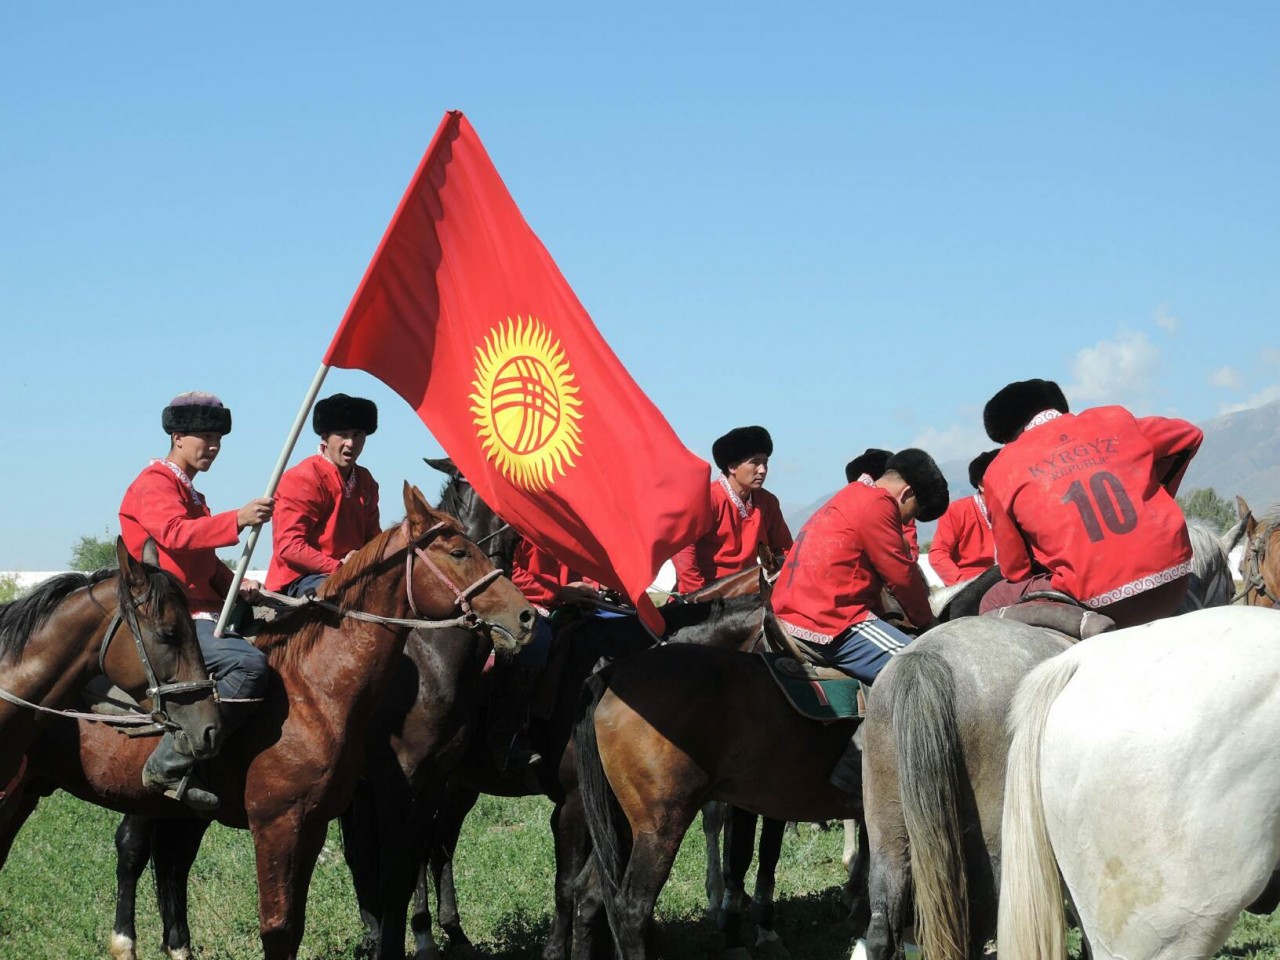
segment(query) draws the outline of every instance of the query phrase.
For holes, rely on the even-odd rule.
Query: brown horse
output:
[[[1280,609],[1280,507],[1274,508],[1259,520],[1255,518],[1244,499],[1237,496],[1237,505],[1242,527],[1244,549],[1239,570],[1243,583],[1238,598],[1249,604]]]
[[[46,581],[25,597],[0,608],[0,829],[19,805],[26,751],[53,712],[71,707],[88,680],[102,673],[136,699],[150,702],[151,710],[118,722],[150,724],[172,729],[192,756],[207,756],[218,741],[219,715],[180,583],[158,568],[154,544],[148,540],[143,562],[134,561],[117,538],[118,570],[65,574]],[[8,843],[0,843],[0,866],[7,856]],[[132,641],[113,642],[123,628]]]
[[[467,625],[490,632],[498,649],[509,654],[530,639],[535,613],[512,584],[499,576],[477,546],[462,535],[453,517],[431,510],[418,490],[405,483],[406,521],[376,537],[322,587],[319,600],[276,622],[257,638],[273,670],[265,703],[208,766],[208,777],[225,802],[216,817],[221,823],[252,830],[256,847],[261,941],[267,960],[295,958],[303,932],[307,888],[329,822],[349,804],[362,768],[372,718],[411,628]],[[59,787],[85,799],[120,811],[160,817],[189,817],[189,808],[144,790],[139,773],[152,745],[102,731],[95,725],[60,723],[50,726],[32,760],[32,785],[42,781],[46,791]],[[419,620],[447,616],[461,607],[463,615],[446,621]]]
[[[704,803],[715,798],[778,820],[861,819],[861,791],[846,793],[828,784],[828,776],[847,747],[857,721],[821,724],[801,718],[785,701],[760,658],[750,654],[671,643],[617,662],[594,676],[586,686],[593,706],[576,727],[577,770],[598,868],[602,877],[604,905],[622,960],[646,958],[654,905],[667,879],[683,835]]]

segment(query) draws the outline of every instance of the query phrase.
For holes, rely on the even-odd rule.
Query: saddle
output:
[[[989,612],[986,616],[994,616],[1052,630],[1065,636],[1074,643],[1116,628],[1114,620],[1079,605],[1074,599],[1055,591],[1038,591],[1029,594],[1016,604],[998,608]]]
[[[811,647],[796,638],[769,617],[763,629],[763,638],[768,649],[758,653],[789,704],[802,716],[825,724],[844,719],[865,717],[865,690],[860,682],[837,669],[826,665]]]

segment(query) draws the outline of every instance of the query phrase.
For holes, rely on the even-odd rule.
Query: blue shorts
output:
[[[809,649],[835,667],[868,685],[872,683],[891,657],[906,648],[915,639],[883,620],[871,618],[850,626],[839,634],[828,644],[807,644]]]

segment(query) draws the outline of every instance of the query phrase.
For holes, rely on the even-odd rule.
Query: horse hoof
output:
[[[164,954],[171,960],[191,960],[192,956],[190,949],[186,946],[173,949],[165,949]]]
[[[753,960],[751,952],[746,946],[737,946],[720,951],[719,960]]]
[[[132,939],[119,933],[113,933],[109,950],[112,960],[137,960],[136,945]]]
[[[866,946],[866,941],[863,939],[858,939],[855,944],[851,953],[850,960],[868,960],[868,954]]]
[[[756,944],[755,955],[758,960],[766,958],[770,960],[787,960],[790,956],[789,952],[780,940],[775,938],[762,940]]]
[[[705,909],[704,914],[705,919],[715,925],[717,929],[722,929],[724,924],[722,908],[715,906],[709,904]]]

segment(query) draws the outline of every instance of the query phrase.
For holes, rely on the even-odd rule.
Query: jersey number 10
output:
[[[1061,502],[1076,505],[1090,542],[1100,542],[1106,534],[1103,525],[1113,534],[1123,534],[1132,531],[1137,523],[1137,515],[1132,503],[1119,478],[1107,471],[1101,471],[1090,477],[1087,489],[1080,480],[1074,481],[1068,488]]]

